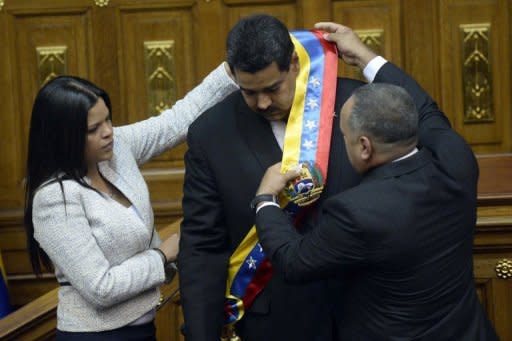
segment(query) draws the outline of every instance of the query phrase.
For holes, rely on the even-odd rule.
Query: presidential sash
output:
[[[300,70],[296,80],[295,95],[286,127],[281,172],[285,172],[291,168],[301,164],[301,175],[284,189],[279,197],[281,208],[296,219],[304,208],[318,199],[323,189],[327,175],[328,163],[334,113],[338,62],[336,46],[323,39],[322,32],[315,30],[310,31],[292,31],[291,36],[299,60]],[[230,258],[226,290],[225,317],[224,339],[230,339],[234,323],[242,318],[245,310],[249,308],[256,297],[272,277],[272,268],[259,243],[254,225]]]

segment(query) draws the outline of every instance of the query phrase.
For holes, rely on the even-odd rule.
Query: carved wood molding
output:
[[[474,242],[473,248],[475,254],[480,253],[478,254],[489,252],[498,254],[499,253],[512,253],[512,215],[506,216],[498,216],[478,217],[477,219]]]
[[[498,278],[504,279],[508,279],[512,278],[512,260],[505,258],[503,258],[498,261],[495,268],[496,273]]]
[[[477,155],[477,159],[480,170],[480,174],[478,186],[478,206],[508,205],[512,206],[512,179],[510,176],[510,171],[512,168],[512,154],[508,153],[501,154]]]
[[[105,7],[109,4],[109,0],[94,0],[95,4],[99,7]]]
[[[21,225],[23,222],[23,213],[24,215],[23,209],[19,208],[20,209],[8,209],[0,210],[0,228],[3,226],[12,226]]]
[[[177,101],[177,92],[176,77],[174,63],[174,47],[175,43],[172,39],[165,41],[144,41],[144,56],[146,84],[146,91],[148,98],[148,112],[152,115],[156,115],[165,110],[170,108]]]
[[[359,37],[364,44],[366,45],[374,52],[378,55],[384,55],[384,29],[375,29],[371,30],[355,30],[355,32]]]
[[[36,52],[38,59],[39,86],[43,86],[47,82],[56,77],[67,73],[67,46],[47,46],[43,47],[36,47]]]
[[[464,100],[464,123],[494,122],[494,115],[492,101],[492,75],[490,57],[490,36],[491,26],[488,22],[483,24],[478,24],[460,25],[463,53],[462,67]]]

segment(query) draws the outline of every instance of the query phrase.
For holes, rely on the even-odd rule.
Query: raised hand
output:
[[[324,38],[329,41],[336,43],[340,57],[348,64],[360,67],[363,70],[370,60],[377,56],[373,51],[372,51],[362,42],[354,31],[348,27],[343,25],[331,22],[320,22],[315,24],[315,28],[325,31]]]

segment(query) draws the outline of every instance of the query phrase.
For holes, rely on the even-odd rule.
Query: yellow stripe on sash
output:
[[[232,281],[243,263],[258,241],[258,239],[255,226],[253,226],[234,252],[230,259],[229,263],[228,276],[228,281],[226,289],[226,295],[229,295],[231,287]]]
[[[284,173],[299,163],[300,152],[301,148],[301,140],[303,120],[303,116],[305,104],[305,99],[310,69],[310,59],[307,52],[300,42],[298,42],[296,38],[291,35],[291,39],[295,46],[295,50],[299,58],[300,70],[296,82],[295,96],[287,123],[285,134],[281,172]]]

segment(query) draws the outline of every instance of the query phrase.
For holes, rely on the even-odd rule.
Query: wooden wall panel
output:
[[[29,303],[35,299],[58,287],[58,284],[54,276],[48,276],[41,278],[36,278],[32,275],[28,276],[18,276],[14,275],[14,276],[9,277],[9,284],[10,304],[15,307],[19,307]]]
[[[476,289],[478,297],[485,311],[492,311],[493,304],[492,295],[492,280],[487,278],[483,278],[479,279],[476,279]],[[493,318],[490,315],[489,318]]]
[[[302,27],[302,23],[297,21],[297,15],[298,7],[296,1],[268,1],[264,4],[259,1],[237,1],[223,0],[226,5],[225,9],[228,19],[226,22],[226,37],[228,32],[240,18],[251,14],[262,13],[273,15],[278,18],[283,22],[291,29]]]
[[[26,251],[26,241],[24,231],[21,227],[3,227],[1,231],[0,250],[2,250],[2,255],[7,273],[15,275],[24,274],[31,274],[32,272],[29,260]]]
[[[20,136],[16,132],[19,125],[18,115],[14,114],[17,107],[14,101],[14,90],[12,86],[12,80],[17,71],[11,67],[12,61],[10,53],[10,33],[7,29],[9,15],[4,11],[0,11],[0,56],[5,57],[0,59],[0,88],[3,111],[0,120],[1,133],[3,141],[0,145],[0,175],[0,202],[7,207],[11,208],[19,206],[20,202],[11,195],[12,188],[16,186],[20,171],[20,162],[17,156],[21,152],[21,147],[17,139]]]
[[[182,211],[181,204],[184,172],[185,172],[183,168],[177,168],[175,169],[164,169],[146,170],[143,172],[151,194],[153,208],[155,216],[155,224],[158,226],[169,224],[178,219],[182,216]]]
[[[481,175],[479,179],[478,188],[479,197],[482,198],[500,200],[501,198],[512,197],[512,181],[510,181],[512,173],[512,154],[508,153],[504,153],[502,154],[494,154],[480,155],[478,158],[478,162]],[[510,215],[512,215],[512,211],[510,211]]]
[[[512,340],[512,327],[510,321],[512,321],[512,314],[510,305],[512,301],[512,280],[495,280],[493,283],[493,295],[492,299],[494,304],[494,310],[492,314],[487,309],[489,316],[492,316],[492,322],[501,340]]]
[[[222,15],[224,7],[223,1],[197,1],[197,5],[193,11],[197,19],[194,22],[194,31],[196,35],[194,49],[195,60],[198,73],[198,79],[202,79],[217,65],[225,59],[225,44],[226,24],[226,18]]]
[[[401,65],[402,57],[400,27],[401,1],[397,0],[381,0],[377,1],[333,1],[332,10],[332,15],[333,21],[343,24],[354,29],[365,42],[377,53],[392,61],[397,65]],[[343,62],[339,62],[339,74],[347,77],[364,79],[357,68],[347,66]]]
[[[120,60],[120,67],[121,81],[124,101],[121,108],[122,123],[133,123],[149,117],[173,105],[176,99],[184,96],[188,90],[192,88],[195,82],[194,58],[192,20],[191,8],[155,8],[127,9],[119,8],[120,23],[118,38],[121,53]],[[149,112],[150,94],[148,90],[149,79],[156,76],[162,78],[166,77],[171,86],[174,93],[172,97],[174,101],[163,103],[158,109],[152,105],[153,112]],[[161,73],[153,65],[149,65],[153,57],[146,55],[146,51],[151,48],[144,45],[152,43],[161,46],[171,46],[167,52],[171,54],[166,58],[170,65],[161,66]],[[161,167],[183,167],[182,158],[184,147],[174,149],[165,155],[159,158]],[[151,69],[149,76],[146,72],[146,67]]]
[[[182,97],[197,83],[195,62],[196,54],[193,16],[194,2],[190,1],[176,6],[168,5],[146,7],[126,6],[120,6],[117,13],[119,25],[117,32],[118,46],[120,46],[119,65],[120,80],[123,99],[120,114],[122,124],[131,123],[142,120],[156,114],[166,108],[170,108],[176,100]],[[186,146],[182,144],[158,157],[144,167],[144,174],[151,192],[155,210],[164,216],[165,223],[169,223],[181,215],[181,195],[183,180],[183,157]],[[154,93],[168,94],[162,102],[153,103]],[[155,91],[155,83],[162,82],[162,90]],[[155,103],[161,106],[156,108]]]
[[[441,1],[439,20],[441,24],[440,44],[441,64],[441,83],[449,91],[443,91],[442,95],[444,108],[457,131],[461,133],[472,146],[475,152],[510,152],[512,131],[510,116],[510,63],[506,62],[510,60],[509,46],[511,38],[504,32],[509,32],[509,18],[508,14],[509,0],[484,0],[480,1],[460,0]],[[468,119],[468,112],[482,112],[482,118]],[[475,30],[473,34],[467,33],[471,28]]]
[[[122,123],[119,116],[121,113],[121,91],[117,52],[119,51],[118,41],[115,38],[117,33],[116,16],[116,8],[109,6],[100,8],[94,5],[91,10],[92,22],[91,44],[90,48],[92,55],[89,61],[89,69],[90,79],[96,84],[105,90],[109,95],[112,106],[113,124],[118,125]],[[93,2],[88,0],[90,7]]]
[[[440,74],[439,41],[439,18],[437,14],[439,5],[437,1],[413,0],[402,1],[403,11],[404,15],[402,16],[403,24],[402,34],[403,38],[403,66],[432,97],[443,107],[441,92],[446,89],[439,84]]]
[[[510,322],[512,314],[512,278],[497,272],[497,266],[500,264],[504,265],[504,260],[512,261],[512,180],[510,176],[512,168],[512,157],[509,153],[508,154],[494,155],[479,156],[478,160],[480,171],[480,176],[478,186],[478,198],[477,223],[474,242],[474,274],[480,297],[488,316],[502,340],[512,340],[512,326]],[[512,267],[509,267],[509,274],[512,274]],[[505,265],[510,266],[511,262]]]
[[[22,181],[24,174],[24,169],[29,121],[33,99],[39,87],[40,81],[39,63],[37,49],[50,46],[66,46],[66,54],[68,71],[87,76],[88,50],[86,44],[88,32],[89,15],[84,7],[69,9],[65,13],[49,8],[34,10],[27,9],[25,1],[19,1],[14,8],[4,9],[2,16],[2,43],[0,49],[3,59],[0,68],[7,67],[0,81],[0,90],[5,101],[2,105],[2,114],[0,119],[2,135],[7,143],[3,143],[0,147],[2,158],[0,162],[0,203],[3,208],[13,209],[21,207],[23,200],[23,190]]]
[[[37,48],[60,47],[66,48],[63,53],[65,57],[65,73],[81,76],[87,78],[90,58],[89,40],[90,26],[90,12],[81,10],[76,11],[68,10],[72,13],[64,13],[26,14],[13,16],[11,23],[11,31],[15,32],[13,49],[14,59],[20,64],[19,72],[16,76],[18,88],[18,97],[20,112],[22,119],[22,129],[21,134],[17,139],[22,147],[21,160],[25,160],[29,125],[32,106],[35,95],[43,83],[40,75],[43,70],[39,66],[43,63],[38,59]]]
[[[331,0],[317,0],[313,1],[307,0],[300,0],[299,3],[299,8],[298,15],[300,16],[302,24],[302,28],[312,28],[315,23],[323,21],[331,21]]]
[[[476,284],[477,292],[488,317],[492,322],[501,340],[512,340],[512,328],[509,321],[512,317],[510,306],[512,299],[512,278],[504,279],[497,277],[495,269],[498,262],[506,255],[510,260],[510,252],[507,254],[476,254],[474,257],[474,273]]]

